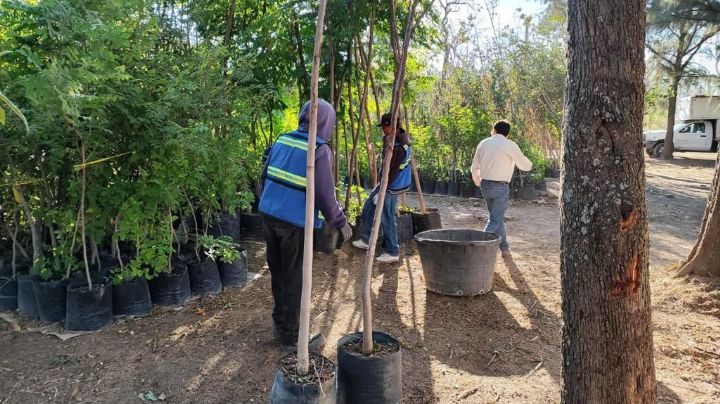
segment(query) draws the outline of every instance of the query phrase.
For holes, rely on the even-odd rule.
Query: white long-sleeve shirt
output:
[[[478,187],[480,184],[481,180],[502,181],[507,182],[511,181],[515,166],[524,171],[531,171],[533,164],[522,152],[518,146],[514,141],[509,140],[503,135],[496,134],[491,137],[481,141],[477,147],[471,166],[471,172],[473,180]]]

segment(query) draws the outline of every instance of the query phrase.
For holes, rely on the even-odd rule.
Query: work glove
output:
[[[340,230],[340,232],[343,238],[343,242],[350,240],[352,238],[353,232],[351,227],[347,222]]]

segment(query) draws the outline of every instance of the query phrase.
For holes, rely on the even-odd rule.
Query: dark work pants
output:
[[[267,247],[267,261],[271,275],[271,283],[274,302],[273,317],[276,334],[284,345],[291,345],[297,342],[298,335],[300,306],[302,287],[302,271],[304,240],[304,229],[295,226],[282,221],[265,216],[264,221],[264,235]]]

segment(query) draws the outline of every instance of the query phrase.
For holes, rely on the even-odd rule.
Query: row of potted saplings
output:
[[[470,178],[464,178],[460,181],[436,180],[425,174],[419,172],[423,194],[431,194],[455,196],[470,198],[471,197],[482,198],[482,194],[479,189],[473,183]],[[361,183],[364,189],[368,189],[373,188],[371,181],[366,178],[361,178]],[[410,187],[410,192],[418,192],[414,181],[413,180]]]
[[[469,177],[463,176],[463,181],[445,181],[435,180],[429,177],[421,174],[421,183],[423,194],[431,194],[455,196],[468,198],[472,197],[477,198],[483,198],[481,190],[473,183]],[[538,180],[532,181],[530,176],[521,173],[513,176],[511,186],[514,190],[513,197],[517,198],[530,200],[537,197],[537,191],[544,191],[547,189],[545,179],[541,177]],[[410,191],[416,192],[417,190],[413,181]]]
[[[222,289],[243,286],[247,280],[247,254],[228,237],[200,236],[196,248],[185,246],[180,252],[171,254],[168,269],[158,272],[122,270],[109,260],[104,259],[106,265],[97,265],[91,275],[89,283],[83,270],[68,278],[47,281],[36,275],[21,272],[13,277],[0,277],[0,311],[18,310],[20,315],[53,323],[65,320],[65,329],[72,331],[94,331],[111,324],[114,316],[135,316],[148,314],[153,306],[179,306],[196,296],[219,293]]]
[[[482,198],[482,194],[479,188],[472,183],[469,179],[465,181],[441,181],[428,178],[421,176],[422,191],[426,194],[431,194],[455,196],[468,198],[472,197],[477,198]],[[411,186],[411,191],[416,192],[417,190],[414,183]]]

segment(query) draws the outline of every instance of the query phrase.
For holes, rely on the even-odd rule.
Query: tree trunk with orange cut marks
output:
[[[642,142],[645,15],[644,0],[611,0],[603,2],[578,0],[569,3],[568,27],[569,33],[568,68],[564,128],[564,169],[561,230],[562,234],[561,273],[562,277],[563,341],[563,386],[562,399],[564,403],[651,403],[656,401],[648,263],[648,231],[644,188],[645,182]]]

